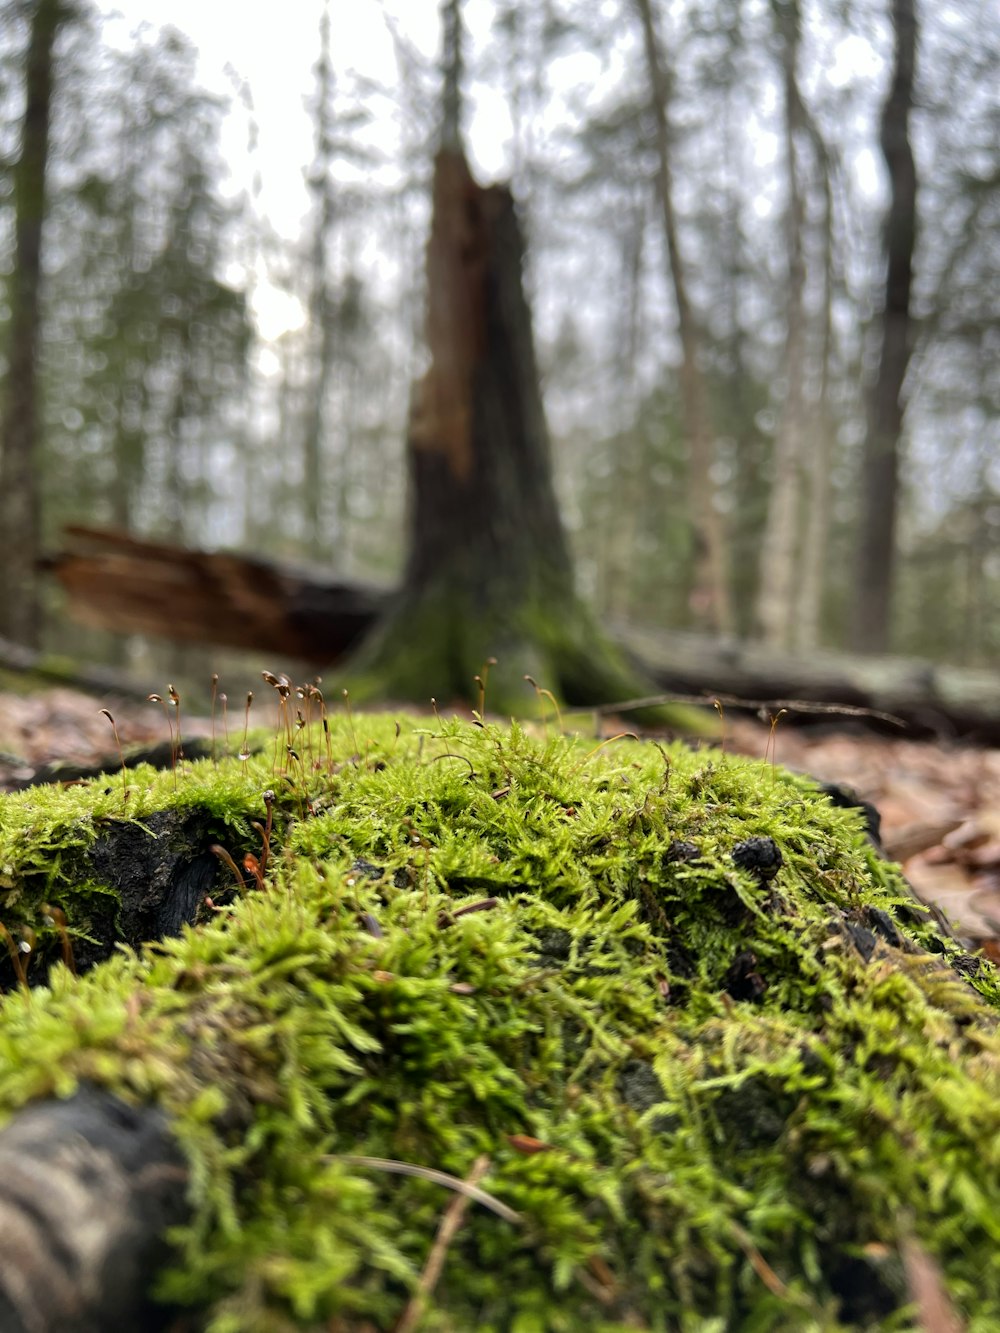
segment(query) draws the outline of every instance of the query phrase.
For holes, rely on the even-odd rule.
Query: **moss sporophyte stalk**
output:
[[[9,1117],[30,1102],[93,1085],[165,1112],[189,1165],[190,1221],[173,1232],[169,1262],[155,1280],[158,1299],[191,1308],[210,1333],[263,1329],[610,1330],[911,1329],[920,1323],[906,1256],[917,1245],[971,1331],[1000,1328],[1000,1050],[995,972],[941,935],[867,837],[858,811],[836,807],[809,779],[729,754],[621,739],[605,746],[502,726],[364,715],[298,721],[280,699],[281,745],[248,736],[236,757],[177,762],[173,774],[142,767],[74,786],[37,788],[0,801],[0,899],[7,938],[33,941],[21,984],[8,963],[0,1022],[0,1109]]]

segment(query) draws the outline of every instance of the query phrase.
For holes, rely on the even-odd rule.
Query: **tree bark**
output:
[[[658,161],[658,191],[671,279],[676,305],[681,353],[680,384],[682,415],[688,440],[690,489],[695,546],[691,607],[697,622],[710,631],[723,632],[730,630],[732,618],[724,535],[721,517],[714,504],[714,488],[711,476],[713,441],[705,381],[699,362],[700,336],[688,293],[684,265],[680,254],[673,198],[670,137],[667,110],[669,99],[668,79],[654,25],[651,0],[636,0],[636,9],[641,22],[650,88],[650,101],[655,120]]]
[[[917,179],[909,134],[910,116],[913,104],[915,65],[918,28],[914,0],[892,0],[894,60],[889,92],[882,110],[880,142],[890,185],[890,202],[885,224],[886,271],[878,371],[870,395],[868,424],[864,450],[862,512],[853,636],[853,645],[857,651],[884,652],[890,640],[891,596],[894,572],[900,440],[904,413],[903,390],[912,347],[911,293],[916,232]]]
[[[821,229],[823,264],[821,378],[818,397],[810,422],[814,437],[808,456],[806,517],[793,644],[799,650],[813,650],[820,645],[832,502],[831,472],[834,449],[834,423],[830,398],[831,366],[833,351],[833,307],[835,270],[833,220],[832,165],[827,147],[811,116],[805,123],[817,157],[823,206]]]
[[[463,105],[462,84],[464,67],[463,44],[464,32],[461,15],[461,0],[442,0],[440,7],[443,34],[442,75],[443,88],[439,145],[442,150],[461,152],[462,137],[461,126]]]
[[[165,1233],[185,1217],[188,1170],[161,1111],[151,1107],[135,1108],[96,1088],[84,1088],[69,1100],[32,1103],[0,1131],[0,1230],[5,1238],[0,1256],[0,1329],[7,1333],[100,1333],[111,1328],[127,1330],[164,1328],[169,1312],[147,1300],[149,1288],[168,1253]]]
[[[53,58],[56,35],[66,16],[65,0],[36,0],[30,12],[30,27],[25,76],[25,101],[19,157],[13,173],[15,252],[11,289],[7,393],[0,445],[0,487],[4,533],[4,576],[0,584],[0,623],[5,634],[30,646],[37,646],[41,629],[36,567],[40,549],[38,361],[41,317],[42,265],[42,236],[46,205],[46,185],[53,78]]]
[[[410,488],[408,554],[403,585],[390,610],[349,665],[352,689],[417,700],[454,695],[475,698],[474,678],[494,656],[489,703],[501,708],[526,698],[525,674],[577,703],[619,697],[635,680],[575,595],[570,558],[552,483],[549,439],[540,395],[529,311],[522,287],[523,248],[512,197],[504,187],[481,188],[473,179],[461,151],[443,147],[435,162],[432,229],[427,254],[428,291],[427,336],[432,364],[413,395],[407,452]]]
[[[762,539],[757,618],[762,640],[776,647],[788,647],[792,640],[802,507],[805,420],[804,373],[806,331],[804,234],[805,212],[797,143],[804,126],[804,108],[797,81],[797,65],[800,43],[800,19],[797,0],[773,0],[774,23],[781,45],[785,108],[784,135],[788,195],[785,232],[788,256],[784,366],[785,392],[773,453],[773,466],[766,523]]]
[[[323,450],[326,434],[328,402],[333,379],[336,348],[335,324],[336,312],[330,277],[331,249],[336,218],[334,183],[332,104],[334,77],[330,49],[330,8],[324,7],[320,22],[320,55],[316,66],[315,157],[311,184],[316,208],[310,254],[311,289],[309,302],[312,366],[302,438],[302,510],[305,522],[307,549],[315,556],[325,544],[322,526],[323,512]],[[335,539],[339,543],[342,535],[339,531]]]

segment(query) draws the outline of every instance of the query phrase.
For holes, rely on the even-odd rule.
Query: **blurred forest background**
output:
[[[489,121],[493,172],[511,182],[529,249],[526,269],[559,497],[582,593],[603,620],[759,638],[779,650],[845,647],[987,666],[1000,649],[1000,15],[991,0],[467,0],[464,72],[472,162]],[[407,29],[406,11],[433,9],[433,0],[384,5],[381,16],[396,62],[392,80],[345,59],[340,33],[360,7],[299,0],[314,24],[311,85],[282,89],[291,107],[306,106],[314,129],[298,235],[277,228],[270,211],[258,92],[242,70],[229,68],[229,93],[204,87],[194,37],[168,26],[125,27],[89,0],[11,0],[0,17],[0,498],[0,633],[20,641],[135,665],[147,651],[139,641],[68,631],[60,591],[33,571],[71,522],[113,526],[165,541],[305,561],[346,579],[392,586],[403,563],[406,423],[410,386],[423,370],[424,257],[440,111],[440,59]],[[265,31],[281,11],[238,18]],[[709,595],[696,579],[707,557]]]

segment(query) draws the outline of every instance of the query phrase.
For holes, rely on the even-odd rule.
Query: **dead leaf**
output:
[[[946,838],[954,830],[960,827],[960,820],[947,820],[942,822],[932,823],[919,822],[906,825],[886,835],[883,841],[884,850],[888,859],[902,863],[917,855],[941,844],[947,845]]]

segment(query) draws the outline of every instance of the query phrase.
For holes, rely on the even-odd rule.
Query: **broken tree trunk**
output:
[[[389,697],[416,699],[474,695],[472,682],[487,660],[495,657],[489,700],[498,708],[524,698],[526,673],[576,703],[604,701],[634,693],[637,682],[575,594],[571,562],[552,483],[548,437],[540,393],[529,311],[522,289],[523,247],[512,198],[506,187],[477,185],[459,149],[440,150],[435,163],[432,229],[427,253],[428,295],[427,335],[432,365],[413,395],[408,443],[410,497],[408,557],[402,589],[350,664],[352,688],[360,673],[370,690]]]
[[[228,552],[209,552],[149,541],[121,532],[76,525],[64,529],[70,542],[68,549],[46,559],[45,565],[69,596],[72,613],[85,623],[117,632],[144,633],[186,642],[209,642],[228,647],[265,650],[289,658],[324,664],[337,660],[372,622],[383,606],[387,595],[374,588],[344,584],[256,558]]]

